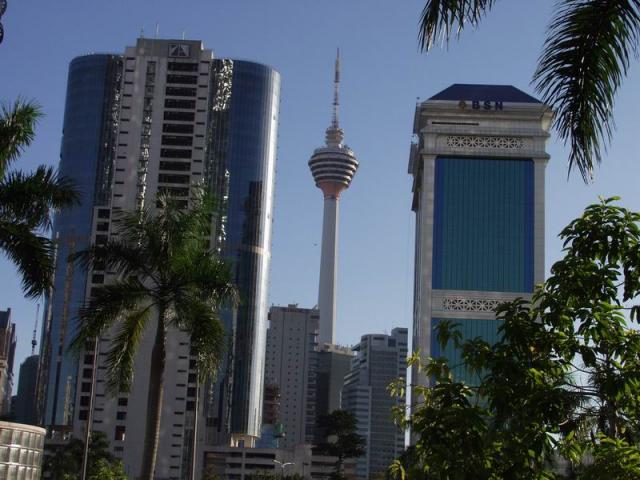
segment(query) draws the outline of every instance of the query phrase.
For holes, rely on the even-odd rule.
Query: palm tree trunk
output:
[[[146,423],[141,480],[153,480],[160,435],[160,428],[162,408],[164,388],[165,350],[165,343],[166,331],[165,318],[166,310],[160,307],[158,314],[158,324],[151,358]]]

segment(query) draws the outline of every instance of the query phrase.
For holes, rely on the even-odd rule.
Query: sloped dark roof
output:
[[[457,101],[461,100],[474,101],[495,101],[519,103],[533,103],[540,104],[542,102],[518,89],[510,85],[491,85],[469,84],[454,84],[430,98],[429,100],[440,100]]]

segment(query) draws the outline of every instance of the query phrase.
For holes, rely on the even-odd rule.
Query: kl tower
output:
[[[339,199],[342,191],[348,188],[357,169],[358,165],[354,152],[343,143],[344,134],[339,125],[338,113],[339,101],[340,61],[338,49],[335,65],[334,95],[332,123],[326,131],[325,138],[326,145],[315,150],[308,163],[316,185],[322,191],[324,198],[324,207],[318,305],[320,318],[318,343],[322,345],[326,343],[335,344],[336,295],[337,277],[337,252]]]

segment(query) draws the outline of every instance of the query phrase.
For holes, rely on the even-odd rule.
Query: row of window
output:
[[[162,135],[162,145],[175,146],[192,146],[193,142],[193,136],[166,135]]]

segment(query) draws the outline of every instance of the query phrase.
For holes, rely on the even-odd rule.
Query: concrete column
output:
[[[318,304],[320,318],[319,325],[319,344],[327,343],[335,344],[336,297],[337,273],[337,248],[338,226],[338,210],[339,200],[337,196],[327,195],[324,199],[324,208],[322,242]]]

